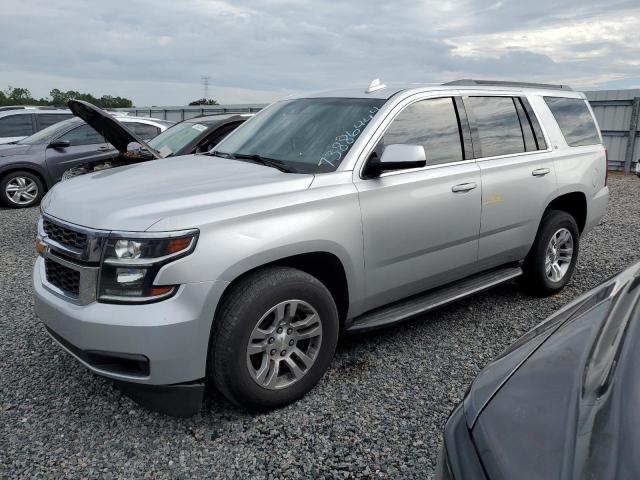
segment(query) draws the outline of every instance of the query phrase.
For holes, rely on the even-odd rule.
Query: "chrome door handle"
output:
[[[546,175],[550,173],[550,169],[548,168],[539,168],[532,171],[532,173],[533,176],[538,176],[538,177]]]
[[[474,189],[478,186],[475,182],[471,182],[469,183],[465,183],[456,185],[451,188],[452,192],[466,192]]]
[[[111,150],[111,148],[107,146],[102,146],[97,149],[100,151],[107,151]]]

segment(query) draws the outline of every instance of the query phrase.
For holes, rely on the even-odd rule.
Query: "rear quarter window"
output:
[[[589,145],[600,144],[601,142],[595,122],[588,108],[585,100],[578,98],[544,97],[546,103],[554,116],[557,123],[568,145],[573,147]]]
[[[32,116],[31,114],[20,114],[16,115],[11,115],[0,118],[0,137],[25,137],[33,134],[34,133],[33,129]]]

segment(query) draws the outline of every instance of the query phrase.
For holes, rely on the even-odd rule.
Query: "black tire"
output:
[[[329,290],[315,277],[296,269],[284,267],[270,267],[250,274],[233,285],[225,294],[213,324],[210,346],[208,376],[213,385],[232,403],[251,410],[267,410],[282,407],[302,397],[315,386],[328,368],[335,352],[339,330],[338,311]],[[247,348],[252,331],[264,314],[276,305],[291,299],[303,300],[315,309],[321,321],[322,338],[315,361],[301,378],[291,385],[278,390],[267,389],[257,383],[250,374],[247,364]]]
[[[523,274],[520,278],[520,283],[525,290],[536,296],[548,296],[558,293],[568,282],[571,278],[578,258],[580,236],[578,227],[574,217],[565,211],[549,210],[544,214],[534,243],[523,265]],[[573,244],[573,253],[566,272],[559,281],[554,281],[547,275],[545,264],[547,249],[553,235],[559,230],[565,228],[571,233]]]
[[[5,206],[12,208],[27,208],[35,206],[39,204],[45,192],[44,186],[40,178],[35,174],[29,171],[18,170],[11,172],[0,179],[0,202]],[[16,181],[21,178],[29,180],[36,190],[34,198],[32,200],[26,201],[21,197],[20,201],[25,201],[25,203],[19,203],[11,198],[9,193],[7,191],[7,185],[11,182]],[[33,191],[29,193],[34,193]]]

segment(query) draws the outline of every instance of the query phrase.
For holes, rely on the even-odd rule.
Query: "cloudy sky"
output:
[[[0,28],[0,90],[9,85],[28,87],[35,96],[46,96],[51,88],[70,89],[129,97],[138,105],[179,105],[202,96],[201,76],[210,76],[210,96],[222,103],[244,103],[270,101],[293,92],[366,84],[376,76],[387,82],[436,82],[468,77],[568,83],[582,89],[640,87],[640,1],[568,0],[509,1],[461,0],[444,1],[394,0],[379,3],[374,0],[177,0],[3,0]]]

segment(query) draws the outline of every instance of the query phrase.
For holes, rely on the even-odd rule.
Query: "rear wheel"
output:
[[[44,192],[44,187],[40,178],[36,175],[28,171],[15,171],[4,176],[0,182],[0,191],[2,203],[8,207],[17,208],[27,208],[37,205],[40,201]]]
[[[534,244],[523,265],[524,274],[521,278],[521,283],[525,289],[534,294],[542,296],[552,295],[560,291],[569,281],[574,271],[579,251],[579,231],[575,219],[567,212],[555,210],[549,210],[544,215]]]
[[[318,382],[328,367],[335,351],[339,331],[337,310],[331,295],[324,285],[311,275],[293,268],[273,267],[251,274],[234,285],[224,299],[214,322],[210,353],[210,378],[216,387],[224,396],[237,405],[254,410],[262,410],[281,407],[300,398]]]

